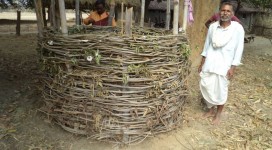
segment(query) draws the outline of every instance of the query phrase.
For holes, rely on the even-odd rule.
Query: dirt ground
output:
[[[19,37],[12,34],[0,34],[0,122],[0,149],[3,150],[92,150],[107,150],[111,149],[132,150],[140,150],[144,149],[153,150],[162,150],[231,149],[242,149],[249,150],[272,149],[272,52],[270,40],[260,37],[256,37],[254,42],[245,44],[245,50],[243,60],[243,64],[237,69],[236,74],[230,85],[229,98],[225,107],[222,121],[219,126],[215,126],[211,125],[211,118],[207,119],[200,118],[206,109],[201,102],[198,85],[199,78],[196,68],[192,68],[192,73],[190,76],[190,95],[188,100],[184,109],[184,118],[183,125],[174,131],[148,138],[140,144],[135,145],[123,146],[102,142],[94,141],[83,136],[74,135],[65,131],[53,122],[49,122],[46,115],[37,110],[43,105],[43,99],[40,93],[41,88],[39,81],[41,74],[38,68],[36,47],[37,43],[36,34],[23,34]]]

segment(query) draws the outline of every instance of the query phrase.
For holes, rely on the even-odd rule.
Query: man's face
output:
[[[220,20],[226,22],[226,21],[230,21],[232,16],[233,16],[233,9],[231,5],[223,5],[220,10]]]
[[[96,4],[96,9],[98,14],[101,15],[103,13],[104,13],[105,10],[103,4],[98,4],[97,6]]]

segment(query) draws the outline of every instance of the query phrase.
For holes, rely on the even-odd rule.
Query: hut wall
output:
[[[246,33],[249,33],[251,31],[253,22],[254,22],[254,18],[255,14],[253,13],[238,13],[237,16],[241,21]]]
[[[261,35],[266,37],[267,36],[271,38],[272,32],[272,14],[270,13],[271,14],[267,13],[263,13],[265,14],[257,14],[255,19],[252,32],[257,35]]]
[[[156,24],[165,23],[166,19],[166,11],[164,10],[148,10],[147,15],[148,16],[146,16],[151,23],[151,24],[153,27],[155,23]],[[162,28],[164,28],[163,26]]]

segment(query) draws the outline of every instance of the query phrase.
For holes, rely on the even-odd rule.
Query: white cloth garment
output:
[[[218,26],[212,26],[212,45],[215,50],[217,50],[222,47],[226,45],[231,39],[235,30],[234,27],[235,26],[229,26],[228,30],[217,30]]]
[[[219,21],[216,22],[211,24],[209,28],[204,47],[203,52],[200,54],[205,57],[206,57],[205,63],[203,64],[202,71],[205,72],[215,73],[221,75],[226,76],[228,70],[230,69],[231,65],[238,66],[240,63],[244,47],[244,30],[242,26],[237,22],[233,21],[232,20],[230,25],[226,28],[222,28],[219,23]],[[213,43],[218,43],[214,45]]]
[[[200,75],[201,79],[200,84],[200,89],[203,96],[206,102],[208,108],[210,108],[215,105],[223,105],[226,103],[228,94],[228,86],[229,82],[226,76],[219,75],[214,73],[209,73],[201,72]]]

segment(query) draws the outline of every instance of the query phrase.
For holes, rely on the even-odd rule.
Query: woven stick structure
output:
[[[145,29],[141,28],[133,29],[133,33],[132,37],[123,36],[118,29],[114,31],[104,28],[89,27],[85,28],[70,28],[70,36],[63,36],[50,30],[45,31],[43,38],[40,40],[42,63],[43,68],[47,75],[45,79],[45,88],[43,92],[46,105],[42,110],[48,114],[61,126],[67,131],[78,134],[83,134],[95,139],[127,144],[140,142],[147,137],[174,129],[182,122],[182,107],[188,94],[186,83],[186,78],[189,73],[190,64],[188,59],[189,49],[187,38],[183,34],[175,35],[170,35],[169,31],[154,29]],[[70,66],[69,70],[66,66]]]

